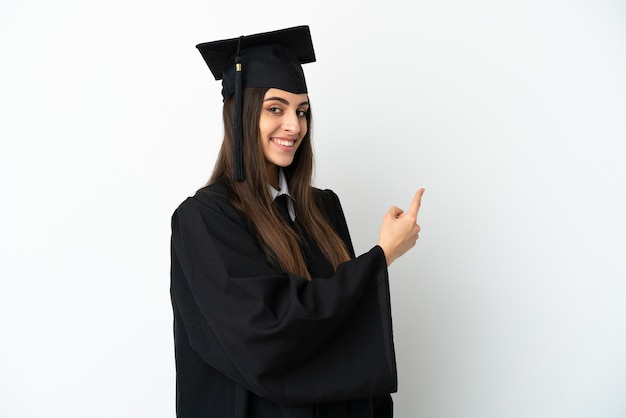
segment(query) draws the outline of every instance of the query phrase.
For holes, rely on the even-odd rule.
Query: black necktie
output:
[[[289,196],[285,194],[281,194],[275,198],[275,201],[279,210],[279,211],[283,217],[288,223],[290,225],[294,225],[289,213],[288,202],[290,198]]]

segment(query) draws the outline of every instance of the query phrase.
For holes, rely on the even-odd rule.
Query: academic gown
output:
[[[171,267],[171,293],[174,316],[177,404],[177,417],[185,418],[392,418],[392,402],[389,394],[396,391],[397,381],[386,259],[379,245],[356,259],[342,209],[337,196],[331,191],[314,189],[315,197],[326,217],[349,249],[352,259],[341,264],[335,272],[330,263],[307,236],[304,252],[312,281],[294,274],[277,270],[269,262],[243,217],[228,201],[226,188],[220,181],[200,190],[181,204],[172,216]]]

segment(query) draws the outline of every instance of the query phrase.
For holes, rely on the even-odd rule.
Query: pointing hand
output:
[[[384,251],[388,266],[390,265],[414,246],[419,236],[420,228],[417,223],[417,219],[422,197],[425,189],[421,188],[416,193],[410,205],[409,209],[406,213],[401,209],[395,206],[391,207],[388,212],[384,216],[379,235],[379,240],[378,244]]]

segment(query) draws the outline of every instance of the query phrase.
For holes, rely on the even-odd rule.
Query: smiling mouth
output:
[[[272,141],[277,144],[282,146],[289,147],[293,147],[295,143],[295,140],[287,140],[275,138],[271,138]]]

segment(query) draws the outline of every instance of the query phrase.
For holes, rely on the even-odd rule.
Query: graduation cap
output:
[[[224,100],[235,94],[234,143],[235,181],[243,181],[243,130],[242,111],[243,107],[242,90],[248,87],[259,87],[276,88],[297,94],[308,93],[301,64],[315,62],[315,57],[309,27],[304,25],[296,27],[235,38],[198,44],[197,47],[216,80],[222,80],[222,95]]]

